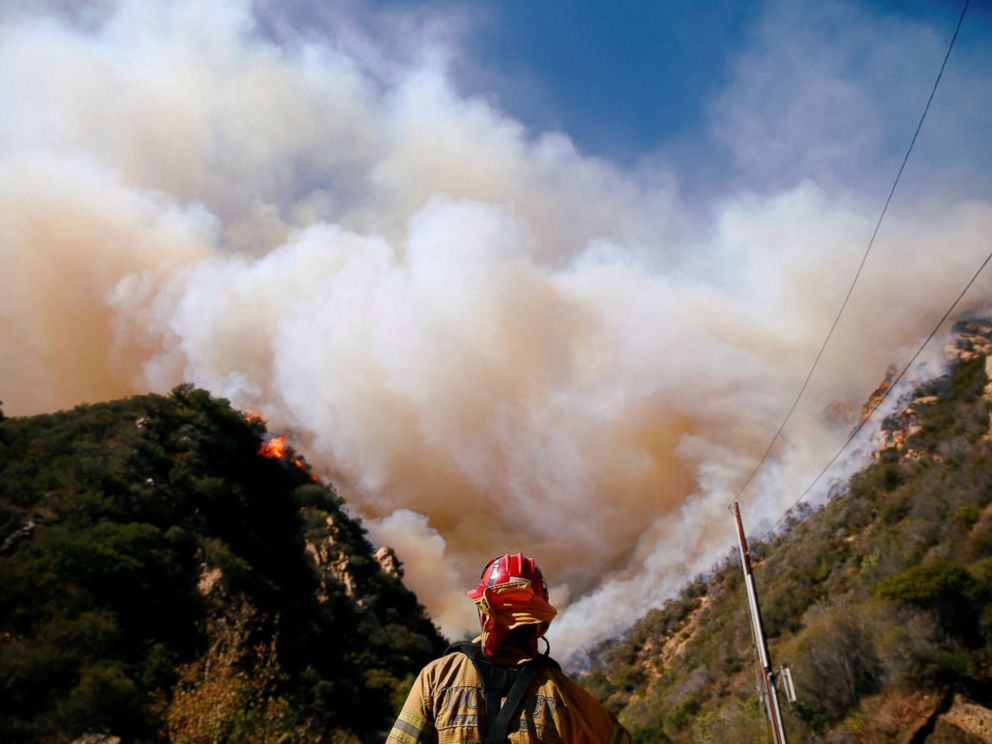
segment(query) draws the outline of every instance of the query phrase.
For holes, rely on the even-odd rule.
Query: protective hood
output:
[[[516,663],[537,656],[537,639],[545,634],[551,622],[557,614],[556,609],[536,593],[528,581],[507,583],[485,588],[481,595],[475,602],[480,611],[482,634],[474,640],[480,643],[487,658],[502,663]],[[511,643],[510,631],[529,625],[538,625],[538,630],[529,641],[528,648],[520,648]]]

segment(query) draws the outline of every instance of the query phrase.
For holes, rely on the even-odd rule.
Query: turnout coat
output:
[[[484,740],[486,690],[473,662],[465,653],[455,651],[428,664],[420,673],[387,740],[387,744],[481,744]],[[511,723],[508,736],[509,744],[632,744],[631,737],[610,712],[554,665],[543,665],[527,689],[519,712]]]

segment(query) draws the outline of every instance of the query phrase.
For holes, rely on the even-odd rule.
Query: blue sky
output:
[[[565,132],[583,152],[630,166],[659,153],[667,166],[675,166],[684,189],[741,176],[724,137],[714,130],[714,119],[736,93],[747,86],[745,66],[763,56],[780,64],[781,86],[769,81],[767,117],[785,116],[789,98],[807,82],[804,75],[811,70],[862,86],[876,107],[869,120],[833,121],[833,131],[810,130],[810,150],[820,146],[824,137],[847,137],[855,126],[876,126],[870,153],[859,151],[850,164],[830,173],[790,173],[842,179],[867,177],[875,189],[894,176],[894,167],[905,150],[961,10],[962,2],[915,0],[900,2],[733,2],[725,0],[697,3],[622,0],[614,3],[508,0],[491,3],[375,1],[373,7],[419,15],[462,19],[457,32],[462,53],[451,73],[464,94],[482,95],[535,132],[554,130]],[[965,168],[986,187],[990,181],[980,175],[990,164],[987,141],[975,140],[978,122],[963,121],[961,99],[977,93],[966,89],[966,75],[988,78],[992,12],[988,2],[973,2],[933,116],[952,110],[969,136],[953,135],[953,148],[921,141],[919,157],[947,158],[946,168]],[[903,64],[895,70],[890,55],[903,55]],[[776,59],[776,44],[787,50],[798,45]],[[756,186],[757,182],[746,172],[743,181]],[[960,99],[949,105],[948,96]]]
[[[727,1],[707,4],[634,2],[603,3],[527,2],[515,1],[495,4],[487,23],[479,23],[471,34],[472,47],[507,84],[497,91],[503,106],[536,129],[556,128],[568,132],[581,147],[593,153],[626,160],[705,125],[705,103],[729,81],[731,61],[739,53],[759,5]],[[486,80],[467,81],[465,87],[481,89]],[[524,81],[524,91],[512,88],[513,79]],[[533,90],[527,90],[527,81],[533,81]]]
[[[802,24],[801,16],[816,16],[814,3],[769,3],[714,0],[699,3],[622,0],[618,2],[502,0],[489,4],[446,1],[417,3],[404,0],[376,0],[373,5],[425,14],[455,14],[469,20],[466,36],[470,68],[461,78],[466,93],[495,94],[504,110],[537,129],[562,129],[589,152],[625,159],[661,146],[669,138],[705,125],[707,103],[730,81],[734,62],[756,36],[755,26],[764,15],[792,16],[791,23]],[[845,4],[860,15],[846,18],[852,24],[870,24],[894,20],[928,27],[948,41],[963,4],[949,1],[909,0],[902,2],[865,2]],[[973,1],[960,45],[964,48],[988,41],[990,5]],[[851,38],[840,25],[833,40],[838,45]],[[781,29],[784,41],[790,31],[787,25]],[[920,80],[921,90],[933,80]]]
[[[625,160],[703,125],[706,101],[728,82],[731,62],[746,38],[746,30],[758,7],[733,1],[709,4],[629,2],[613,3],[499,3],[491,15],[491,23],[479,24],[473,31],[473,49],[506,78],[525,81],[524,90],[505,89],[500,101],[512,112],[535,128],[557,128],[568,132],[585,150]],[[534,91],[544,108],[530,106]],[[535,91],[526,90],[526,81],[534,81]]]
[[[603,158],[647,177],[664,171],[696,207],[739,189],[775,190],[809,177],[825,188],[885,193],[908,144],[963,6],[956,0],[825,0],[666,2],[623,0],[615,2],[502,0],[490,3],[449,0],[349,0],[331,5],[298,0],[258,0],[262,24],[281,25],[286,34],[319,35],[409,64],[426,48],[445,48],[450,56],[448,77],[464,96],[480,96],[535,135],[548,131],[564,132],[583,154]],[[992,95],[992,8],[987,0],[972,3],[914,163],[931,163],[931,170],[905,186],[921,195],[935,184],[961,192],[992,189],[992,149],[985,134]]]

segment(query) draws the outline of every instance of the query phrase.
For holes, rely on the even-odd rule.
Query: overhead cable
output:
[[[971,0],[965,0],[960,16],[927,101],[909,145],[903,158],[870,238],[863,253],[860,263],[839,309],[793,402],[763,454],[737,493],[734,501],[739,501],[747,488],[767,460],[803,396],[831,338],[848,304],[860,277],[907,163],[931,106]]]
[[[954,310],[985,268],[992,260],[992,252],[990,252],[965,286],[911,358],[894,379],[891,384],[881,397],[872,405],[863,417],[861,422],[853,430],[843,445],[803,492],[770,529],[765,532],[761,539],[771,534],[805,498],[836,462],[847,448],[894,390],[905,375]]]

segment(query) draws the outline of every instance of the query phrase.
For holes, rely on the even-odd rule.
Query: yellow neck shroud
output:
[[[544,635],[557,612],[555,608],[535,593],[529,582],[512,582],[487,588],[475,603],[479,609],[482,623],[482,634],[475,640],[480,643],[486,656],[500,662],[518,663],[537,656],[537,639]],[[538,625],[538,631],[528,639],[527,648],[521,648],[511,642],[512,637],[510,632],[520,627]]]

